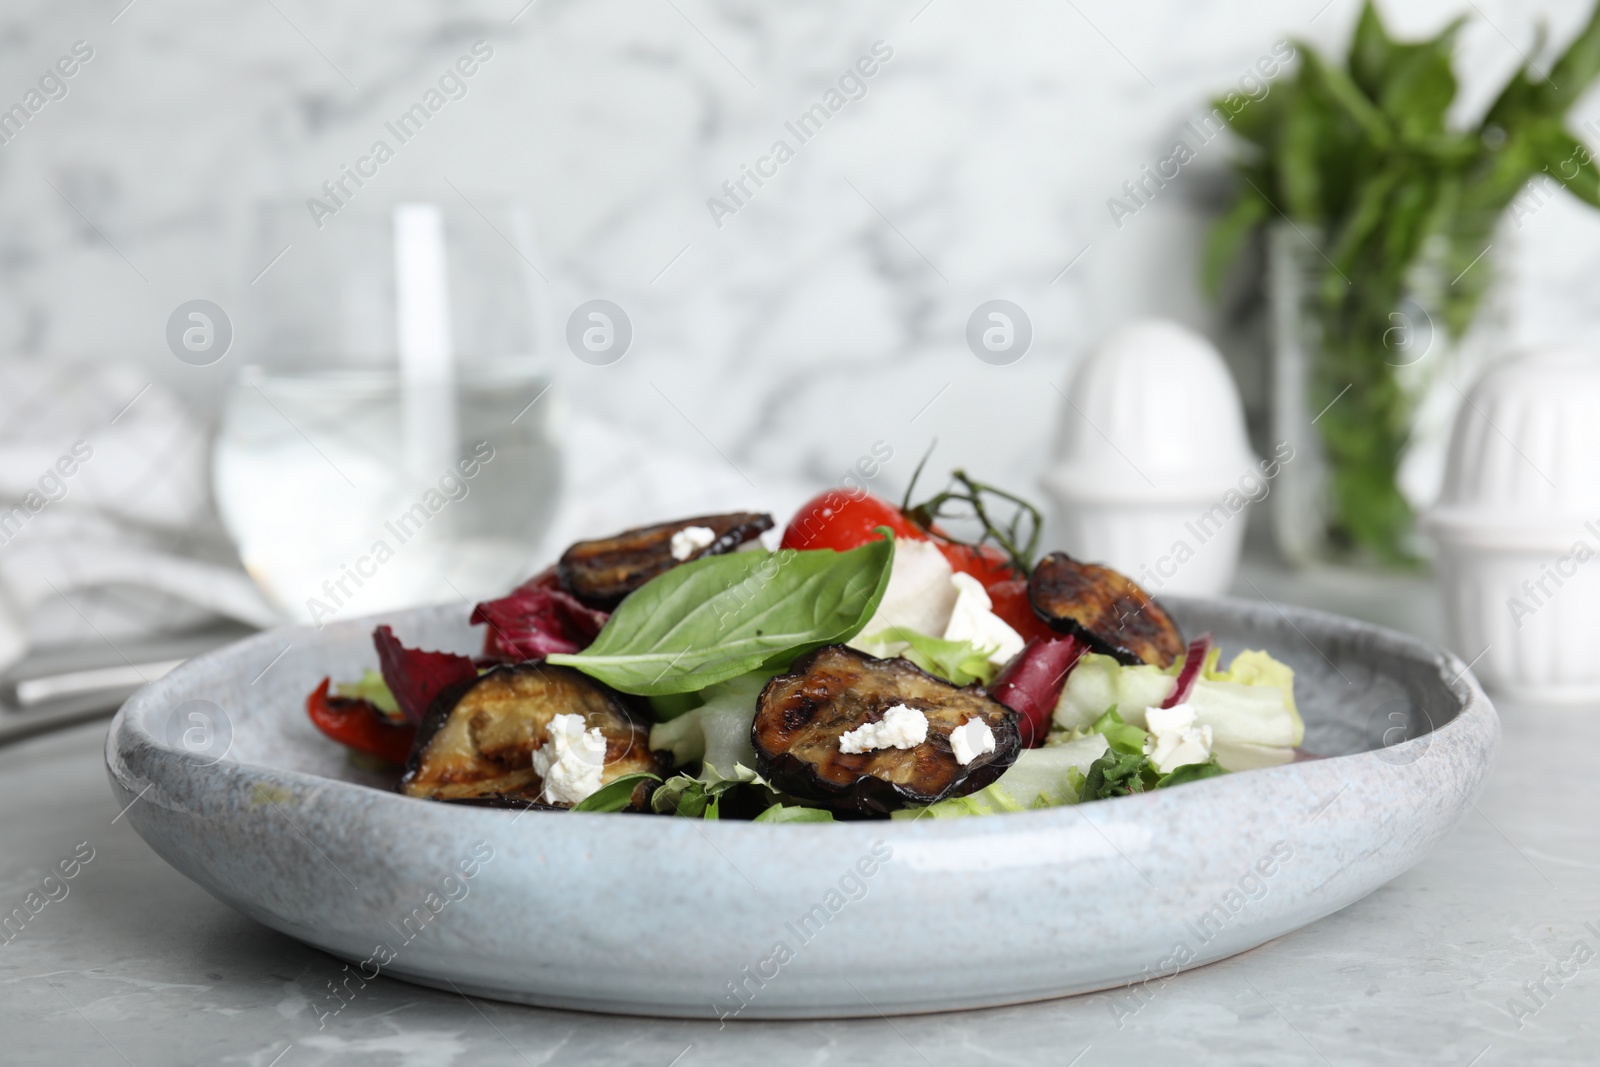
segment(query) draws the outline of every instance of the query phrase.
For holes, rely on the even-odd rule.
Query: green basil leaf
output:
[[[618,812],[628,807],[635,789],[642,780],[662,781],[659,776],[648,772],[638,772],[619,776],[573,806],[571,811],[602,812]]]
[[[1352,79],[1371,98],[1378,98],[1396,53],[1396,45],[1383,25],[1375,4],[1370,0],[1365,0],[1352,39],[1348,64]]]
[[[1326,201],[1321,155],[1323,148],[1334,140],[1334,119],[1311,94],[1300,92],[1296,96],[1295,105],[1287,110],[1283,125],[1274,141],[1270,162],[1278,193],[1275,206],[1293,220],[1321,222],[1331,213]]]
[[[1205,762],[1180,766],[1161,777],[1155,783],[1154,788],[1165,788],[1213,777],[1226,773],[1213,757]]]
[[[1367,140],[1379,147],[1387,147],[1392,139],[1391,126],[1383,112],[1363,94],[1358,86],[1345,71],[1328,63],[1314,49],[1306,48],[1302,54],[1304,83],[1335,108],[1338,113],[1356,125]]]
[[[1550,69],[1548,78],[1541,79],[1548,114],[1557,115],[1569,109],[1600,74],[1600,5],[1591,11],[1588,21],[1563,54]]]
[[[593,644],[580,653],[549,655],[549,663],[571,666],[629,694],[657,696],[695,691],[765,666],[780,666],[806,652],[854,637],[875,612],[888,583],[893,552],[892,535],[882,528],[886,538],[843,553],[826,550],[733,553],[699,559],[668,570],[628,596],[611,616]]]
[[[1439,35],[1429,41],[1400,48],[1389,70],[1382,91],[1376,97],[1382,110],[1397,126],[1403,139],[1413,140],[1445,131],[1446,112],[1457,94],[1457,84],[1452,67],[1452,54],[1457,34],[1465,19],[1459,18],[1447,25]]]
[[[1556,179],[1571,193],[1592,206],[1600,206],[1600,175],[1589,149],[1566,132],[1558,120],[1540,125],[1537,131],[1537,143],[1543,157],[1544,171]]]
[[[813,823],[834,821],[832,814],[828,810],[795,805],[776,804],[761,812],[753,821],[772,823]]]

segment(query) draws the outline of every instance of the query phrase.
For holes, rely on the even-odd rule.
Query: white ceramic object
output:
[[[621,814],[524,813],[421,801],[378,788],[308,723],[304,696],[323,676],[354,677],[374,664],[371,619],[275,630],[189,662],[133,696],[112,723],[105,751],[117,807],[156,853],[211,893],[254,919],[348,961],[351,993],[378,972],[435,987],[553,1007],[707,1018],[814,1018],[971,1008],[1022,1002],[1147,980],[1241,952],[1348,906],[1416,863],[1456,822],[1489,774],[1499,730],[1495,713],[1462,662],[1415,639],[1317,612],[1250,602],[1175,600],[1168,605],[1185,632],[1213,631],[1225,649],[1263,648],[1294,666],[1308,749],[1335,757],[1231,775],[1166,790],[1072,807],[963,819],[784,825]],[[482,645],[462,605],[385,616],[408,644],[468,652]]]
[[[1530,353],[1490,371],[1475,385],[1454,426],[1442,499],[1424,523],[1439,545],[1452,643],[1463,655],[1480,656],[1475,668],[1489,687],[1538,703],[1586,703],[1600,701],[1600,505],[1600,353],[1572,348],[1554,348]]]
[[[1244,508],[1268,492],[1270,480],[1249,449],[1241,404],[1230,374],[1217,349],[1195,331],[1165,320],[1142,320],[1116,331],[1080,365],[1067,395],[1058,460],[1042,479],[1055,504],[1059,538],[1070,555],[1123,570],[1153,593],[1217,594],[1226,590],[1236,569],[1245,526]]]

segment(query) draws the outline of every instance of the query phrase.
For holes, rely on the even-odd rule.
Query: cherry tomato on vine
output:
[[[993,545],[972,546],[940,540],[935,536],[934,541],[955,571],[967,573],[978,580],[984,586],[1010,580],[1015,577],[1016,572],[1007,554]]]
[[[995,546],[985,545],[977,548],[949,541],[939,536],[937,527],[931,532],[915,524],[896,505],[870,495],[853,496],[838,489],[819,494],[802,506],[785,530],[781,547],[799,550],[826,548],[844,552],[877,539],[876,527],[888,526],[898,539],[932,541],[949,562],[953,570],[970,574],[984,585],[1011,579],[1016,575],[1007,555]]]
[[[896,506],[868,494],[854,496],[840,490],[830,490],[819,495],[802,506],[785,529],[780,547],[798,550],[823,549],[846,551],[877,540],[876,527],[885,525],[900,539],[927,540],[929,535],[912,524]]]

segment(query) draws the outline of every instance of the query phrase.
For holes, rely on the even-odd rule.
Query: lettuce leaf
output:
[[[1013,764],[996,782],[968,796],[952,798],[923,807],[911,807],[892,814],[892,819],[943,818],[1022,811],[1077,803],[1081,785],[1073,777],[1081,778],[1084,770],[1107,751],[1107,739],[1101,734],[1091,734],[1085,737],[1043,748],[1023,750]]]
[[[1220,655],[1220,650],[1214,650],[1212,659],[1206,666],[1203,677],[1209,681],[1230,682],[1246,685],[1267,685],[1277,687],[1281,692],[1286,706],[1299,717],[1293,694],[1293,670],[1285,664],[1276,660],[1264,651],[1256,650],[1246,650],[1237,654],[1226,672],[1216,670],[1215,665]]]
[[[678,766],[702,762],[702,778],[709,780],[733,777],[737,766],[752,767],[757,760],[749,737],[760,691],[777,671],[759,670],[707,688],[700,694],[703,704],[651,728],[650,747],[654,750],[671,751]]]
[[[1111,749],[1120,753],[1136,755],[1144,755],[1148,733],[1144,729],[1125,722],[1119,713],[1117,707],[1113,706],[1096,719],[1088,732],[1105,736]]]
[[[1124,666],[1112,657],[1094,653],[1085,653],[1068,676],[1054,713],[1055,724],[1062,729],[1086,731],[1110,708],[1120,708],[1124,721],[1142,729],[1145,725],[1144,712],[1148,707],[1159,706],[1171,692],[1176,681],[1177,667],[1167,670],[1149,665]]]
[[[773,823],[803,823],[834,822],[834,817],[830,811],[818,808],[779,803],[775,804],[761,812],[753,821]]]
[[[911,821],[921,818],[940,819],[1019,812],[1027,810],[996,782],[972,794],[949,798],[930,805],[905,808],[890,814],[893,820]]]
[[[646,698],[650,706],[651,713],[658,722],[670,721],[703,704],[703,700],[698,692],[658,695]]]
[[[1222,769],[1231,771],[1253,769],[1289,762],[1304,736],[1304,725],[1293,699],[1293,669],[1260,650],[1241,651],[1225,671],[1219,669],[1220,654],[1214,649],[1187,702],[1196,708],[1196,724],[1212,727],[1214,757]],[[1109,710],[1118,709],[1121,720],[1130,726],[1144,728],[1146,709],[1161,706],[1175,685],[1178,665],[1166,670],[1147,665],[1124,666],[1108,656],[1087,653],[1068,677],[1053,717],[1057,729],[1081,732],[1097,730],[1097,723]]]
[[[401,718],[401,713],[397,702],[381,674],[374,670],[368,668],[357,683],[341,683],[334,688],[337,696],[354,699],[363,699],[391,718]]]
[[[969,641],[937,638],[903,627],[892,627],[873,635],[865,643],[872,654],[882,656],[889,646],[902,644],[910,646],[895,654],[907,659],[923,670],[944,679],[957,686],[964,686],[976,681],[984,685],[990,684],[998,671],[989,658],[993,648],[978,646]]]

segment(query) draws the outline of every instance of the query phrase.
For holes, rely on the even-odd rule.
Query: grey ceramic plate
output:
[[[192,661],[129,699],[112,724],[106,750],[112,785],[136,830],[173,866],[243,914],[349,961],[348,989],[377,973],[506,1000],[598,1011],[710,1017],[804,1018],[972,1008],[1054,997],[1164,976],[1246,950],[1352,904],[1411,866],[1453,825],[1488,775],[1498,739],[1498,718],[1471,675],[1455,657],[1407,637],[1330,615],[1253,603],[1173,600],[1169,605],[1187,633],[1212,629],[1225,652],[1261,647],[1295,666],[1308,750],[1337,757],[1213,779],[1162,792],[1071,808],[945,821],[772,825],[619,815],[512,812],[420,802],[372,787],[305,719],[303,697],[324,675],[349,678],[373,663],[370,620],[269,632]],[[387,618],[407,643],[470,652],[479,641],[460,607],[421,610]]]

